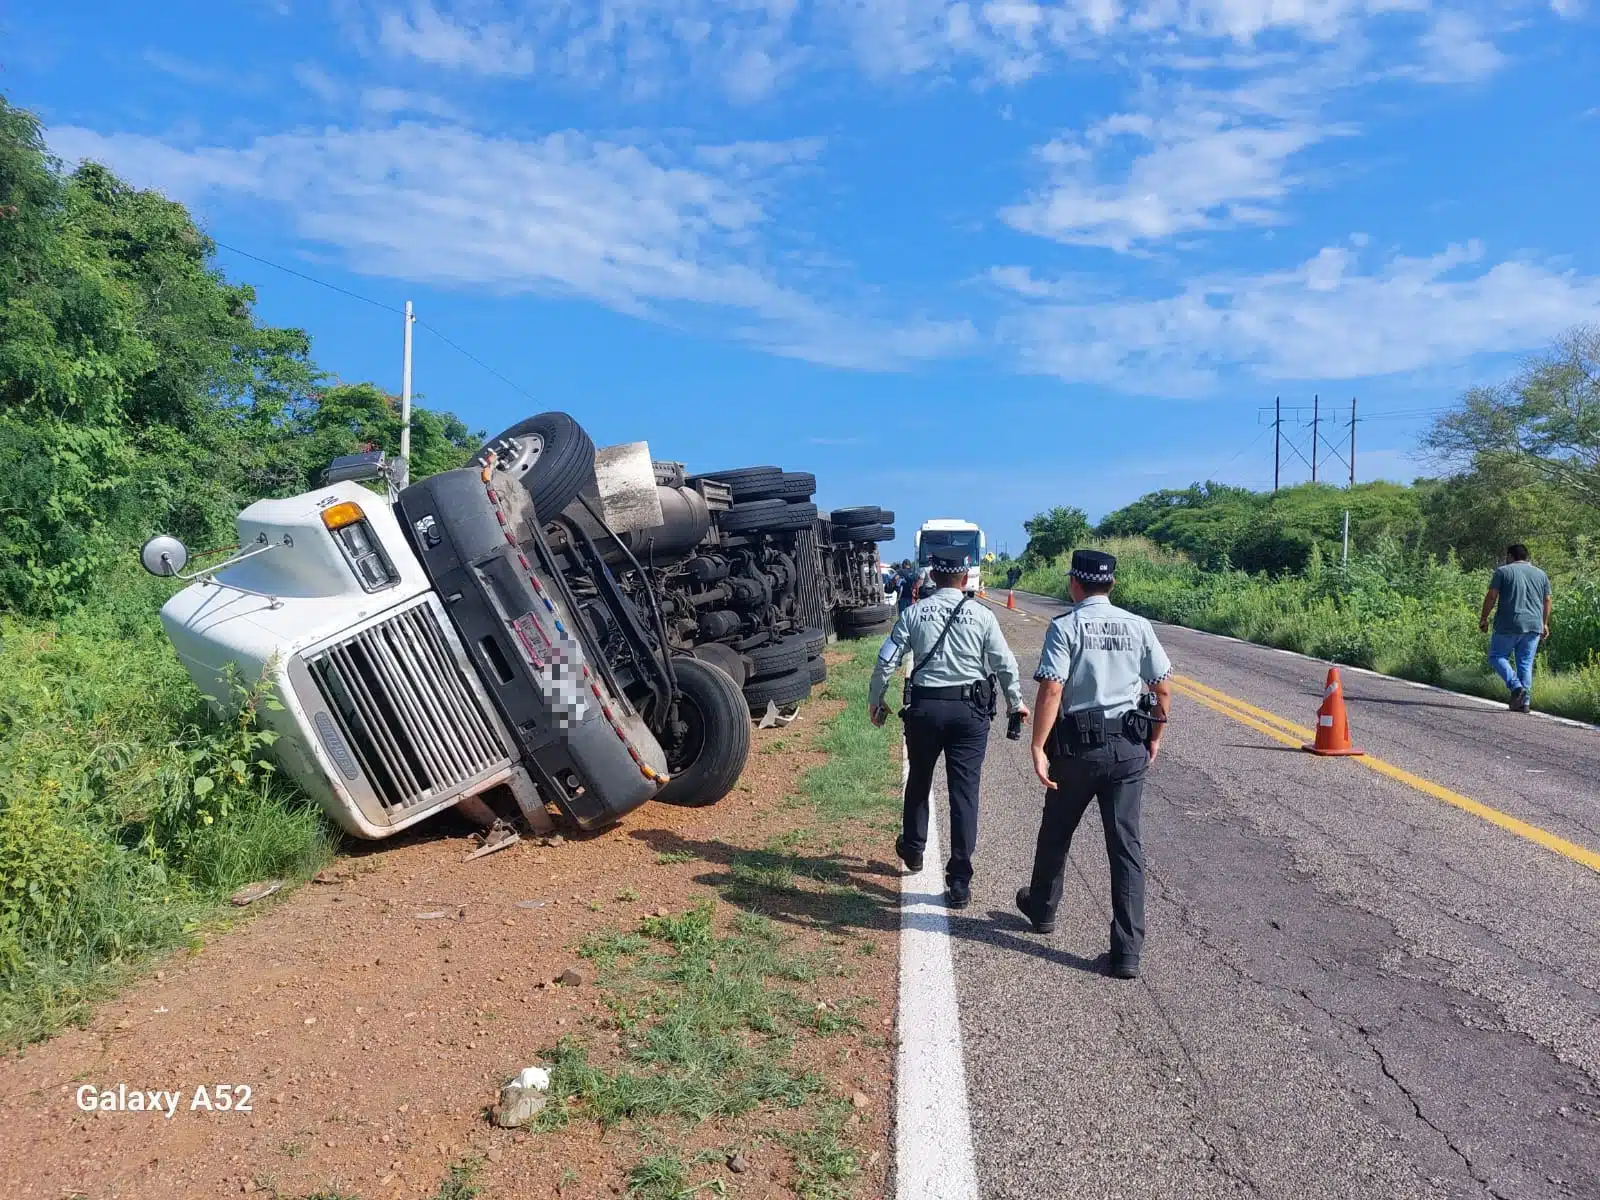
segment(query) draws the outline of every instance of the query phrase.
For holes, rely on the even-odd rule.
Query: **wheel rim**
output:
[[[680,695],[679,712],[682,733],[667,750],[667,758],[669,769],[674,776],[679,775],[689,766],[697,762],[705,747],[706,716],[699,703],[690,695],[684,693]]]
[[[544,452],[546,445],[544,437],[536,432],[516,437],[505,437],[490,443],[487,449],[493,451],[498,465],[507,472],[519,476],[525,474],[535,466]]]

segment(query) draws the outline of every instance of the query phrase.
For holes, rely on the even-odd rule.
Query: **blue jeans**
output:
[[[1491,635],[1487,661],[1510,689],[1531,692],[1534,661],[1540,638],[1540,633],[1495,633]]]

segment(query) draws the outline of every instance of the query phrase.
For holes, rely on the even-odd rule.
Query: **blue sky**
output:
[[[421,329],[417,336],[416,389],[489,432],[541,407],[572,411],[602,444],[637,439],[700,470],[771,462],[817,472],[824,504],[880,503],[897,511],[901,540],[928,516],[969,516],[1018,552],[1025,517],[1058,502],[1101,514],[1150,490],[1203,478],[1270,486],[1273,438],[1258,423],[1261,405],[1359,402],[1358,476],[1410,479],[1426,415],[1600,310],[1600,250],[1593,236],[1600,142],[1600,20],[1581,0],[1072,0],[1056,3],[931,0],[253,0],[135,3],[0,7],[1,88],[45,119],[56,154],[105,161],[129,179],[187,202],[218,241],[396,307],[411,298],[421,317],[518,385],[517,391]],[[266,320],[308,328],[326,370],[399,389],[400,323],[394,315],[223,251],[228,274],[255,283]]]

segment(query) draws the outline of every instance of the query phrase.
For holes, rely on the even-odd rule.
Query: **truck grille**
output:
[[[392,810],[409,808],[457,789],[505,762],[506,756],[487,714],[467,683],[442,634],[432,608],[426,603],[402,612],[306,659],[321,694],[383,805]]]
[[[827,629],[828,604],[825,592],[825,580],[815,528],[807,528],[798,532],[796,539],[796,562],[799,574],[798,601],[799,615],[805,628]]]

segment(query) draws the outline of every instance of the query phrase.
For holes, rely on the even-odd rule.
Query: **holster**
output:
[[[1110,738],[1121,736],[1143,744],[1149,736],[1150,721],[1146,716],[1134,709],[1115,717],[1109,717],[1100,709],[1091,709],[1060,715],[1047,740],[1047,751],[1054,757],[1072,757],[1105,746]]]

